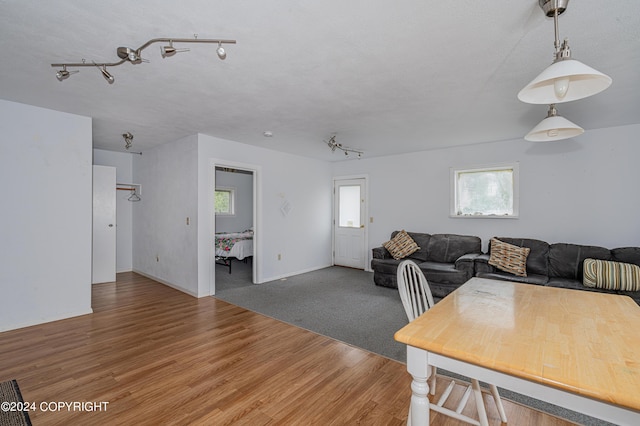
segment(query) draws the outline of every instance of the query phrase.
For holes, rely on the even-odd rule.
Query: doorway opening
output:
[[[216,164],[214,168],[214,189],[213,218],[214,222],[213,249],[212,257],[213,290],[212,294],[228,289],[253,285],[256,281],[256,233],[257,171],[251,168],[228,164]]]

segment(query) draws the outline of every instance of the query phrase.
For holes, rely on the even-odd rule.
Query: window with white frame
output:
[[[215,189],[215,215],[234,215],[235,213],[234,209],[235,199],[235,189],[227,187],[219,187]]]
[[[517,218],[519,213],[518,209],[519,163],[513,163],[461,169],[451,168],[451,209],[450,213],[452,217],[473,218],[481,218],[485,217],[496,218]]]

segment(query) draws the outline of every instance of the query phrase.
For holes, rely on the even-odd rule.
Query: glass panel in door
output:
[[[361,185],[352,185],[350,186],[339,186],[339,227],[360,228],[361,224]]]

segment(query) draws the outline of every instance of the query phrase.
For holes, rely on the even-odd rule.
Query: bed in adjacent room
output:
[[[215,233],[215,260],[217,264],[223,265],[229,267],[229,273],[231,273],[232,259],[245,260],[253,255],[253,230],[249,229],[241,232],[227,233]]]

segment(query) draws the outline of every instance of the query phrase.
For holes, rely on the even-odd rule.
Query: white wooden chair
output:
[[[397,272],[397,280],[399,293],[409,322],[413,321],[434,305],[434,300],[427,281],[417,264],[410,260],[405,260],[399,264]],[[471,379],[471,384],[467,388],[455,410],[450,409],[443,406],[454,388],[455,382],[453,379],[436,404],[430,402],[430,409],[440,413],[474,425],[487,426],[488,422],[480,385],[477,379]],[[479,421],[461,414],[472,392],[474,393],[479,419]],[[496,386],[490,383],[489,387],[502,422],[507,423],[506,415]],[[434,367],[428,381],[431,396],[435,394],[436,374],[436,368]],[[408,425],[411,425],[411,417],[409,411]]]

